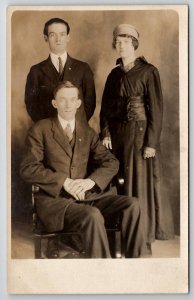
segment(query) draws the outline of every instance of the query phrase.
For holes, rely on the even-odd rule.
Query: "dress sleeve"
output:
[[[112,83],[111,82],[110,75],[109,75],[106,81],[104,90],[102,98],[101,108],[100,115],[100,121],[101,137],[102,139],[106,137],[110,137],[110,132],[109,127],[108,118],[111,108],[111,98],[112,100],[111,87]]]
[[[145,146],[155,148],[157,148],[159,141],[161,133],[162,126],[163,112],[163,99],[161,85],[160,78],[158,70],[155,67],[148,78],[147,86],[147,90],[148,112],[148,120],[147,133],[147,137],[145,141]]]

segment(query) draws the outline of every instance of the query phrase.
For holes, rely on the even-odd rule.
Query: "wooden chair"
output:
[[[53,239],[59,239],[63,237],[63,235],[65,239],[66,237],[78,234],[77,232],[66,232],[64,231],[49,233],[45,231],[36,211],[36,204],[35,206],[36,199],[36,195],[39,191],[39,187],[35,185],[32,185],[32,195],[33,217],[33,224],[34,242],[35,258],[44,258],[42,248],[42,241],[46,239],[47,240],[52,238]],[[114,258],[122,258],[123,256],[122,242],[122,238],[120,226],[120,221],[117,217],[116,221],[112,222],[108,222],[106,226],[107,234],[109,240],[110,248],[111,253]],[[84,257],[84,250],[80,255],[80,257]],[[73,258],[73,254],[72,252],[72,256]]]

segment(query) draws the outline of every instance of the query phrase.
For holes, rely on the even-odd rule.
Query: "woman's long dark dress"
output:
[[[126,195],[139,197],[141,206],[146,242],[150,243],[157,239],[166,239],[173,238],[173,222],[169,202],[161,198],[161,172],[159,143],[162,126],[163,104],[163,100],[160,79],[158,71],[155,67],[147,62],[144,57],[140,57],[135,60],[133,67],[127,70],[123,68],[121,59],[118,60],[119,65],[111,71],[107,79],[103,95],[100,116],[101,130],[102,138],[110,136],[112,141],[113,152],[120,161],[120,167],[119,176],[124,178],[124,185],[123,193]],[[157,149],[155,158],[143,159],[142,155],[144,146]]]

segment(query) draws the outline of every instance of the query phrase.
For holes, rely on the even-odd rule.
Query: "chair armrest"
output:
[[[117,180],[119,186],[123,186],[124,184],[124,178],[122,178],[118,177]]]
[[[39,192],[39,187],[37,185],[33,184],[32,187],[32,203],[33,209],[35,206],[35,194]]]
[[[33,184],[32,187],[32,193],[34,193],[34,194],[38,192],[39,192],[39,187],[37,185]]]

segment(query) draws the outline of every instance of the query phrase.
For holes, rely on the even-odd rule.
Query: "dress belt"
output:
[[[130,121],[132,120],[136,121],[141,120],[146,120],[146,116],[145,105],[144,97],[142,96],[138,96],[134,97],[130,97],[125,99],[126,103],[126,117],[124,121],[125,123]]]
[[[126,97],[126,100],[132,101],[136,101],[142,103],[140,102],[144,103],[144,96],[135,96],[133,97]]]

